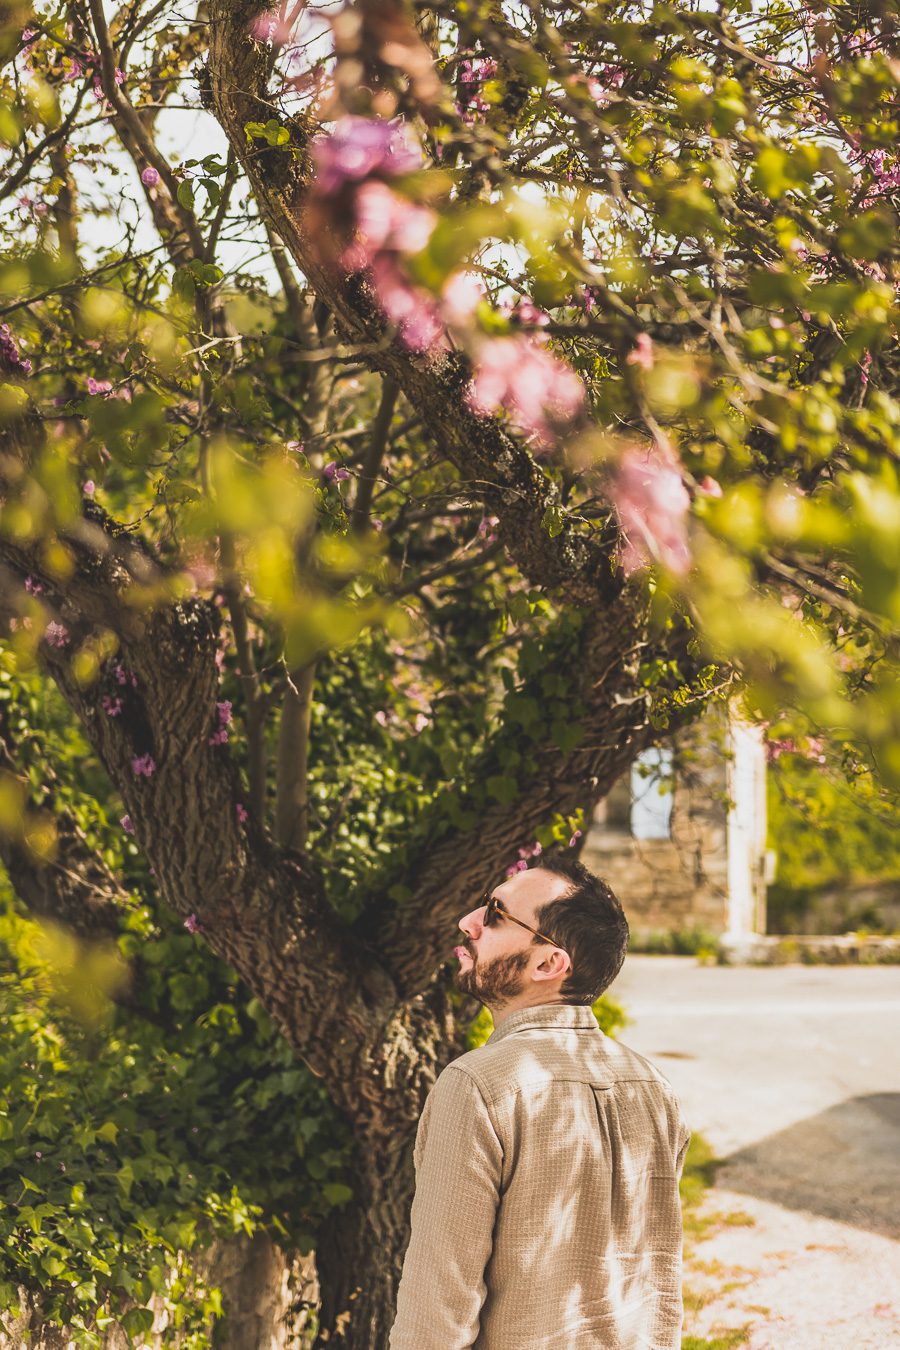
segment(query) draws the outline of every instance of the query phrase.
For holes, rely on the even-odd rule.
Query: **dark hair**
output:
[[[535,926],[565,949],[572,959],[572,969],[561,988],[562,999],[569,1004],[590,1005],[607,989],[621,969],[628,945],[629,927],[621,905],[608,885],[575,859],[547,857],[536,864],[536,870],[543,870],[568,881],[571,887],[566,894],[546,903],[536,911]]]

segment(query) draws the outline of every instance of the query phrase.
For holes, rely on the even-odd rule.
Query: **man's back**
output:
[[[548,1005],[512,1013],[483,1048],[463,1056],[441,1074],[423,1113],[416,1145],[417,1185],[412,1232],[391,1340],[392,1350],[542,1350],[674,1350],[681,1342],[681,1219],[677,1185],[689,1136],[669,1085],[645,1059],[601,1034],[589,1007]]]

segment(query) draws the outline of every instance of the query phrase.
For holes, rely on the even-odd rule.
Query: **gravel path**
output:
[[[714,1217],[702,1239],[689,1245],[687,1333],[702,1337],[744,1327],[749,1350],[897,1350],[900,1345],[900,1004],[900,968],[850,967],[704,968],[690,958],[630,957],[611,992],[624,1003],[632,1021],[621,1039],[652,1059],[673,1082],[691,1126],[706,1137],[723,1163],[701,1212]]]

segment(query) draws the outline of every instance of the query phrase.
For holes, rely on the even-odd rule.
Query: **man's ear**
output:
[[[559,979],[567,974],[571,964],[569,959],[559,948],[546,948],[545,953],[533,971],[533,979],[542,981]]]

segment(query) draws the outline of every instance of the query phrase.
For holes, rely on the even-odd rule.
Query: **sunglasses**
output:
[[[568,952],[553,939],[510,914],[500,901],[489,890],[483,897],[481,903],[485,910],[481,926],[488,928],[494,926],[497,920],[502,918],[512,922],[523,928],[542,941],[559,949],[569,956]]]

